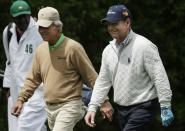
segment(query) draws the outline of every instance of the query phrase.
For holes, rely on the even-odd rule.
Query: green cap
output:
[[[31,10],[30,7],[27,2],[21,0],[17,0],[19,1],[16,1],[11,5],[10,10],[10,14],[14,17],[16,17],[20,15],[27,14],[31,14]]]

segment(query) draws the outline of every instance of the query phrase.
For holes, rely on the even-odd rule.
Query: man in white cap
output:
[[[25,82],[23,90],[22,90],[14,107],[12,110],[12,114],[16,116],[20,115],[23,105],[33,94],[35,90],[42,81],[44,84],[44,97],[46,104],[46,108],[48,119],[49,128],[53,131],[73,131],[74,126],[79,120],[83,118],[85,111],[83,107],[82,96],[82,87],[83,83],[92,88],[97,77],[97,74],[83,47],[77,42],[65,36],[62,32],[62,23],[59,14],[57,10],[51,7],[45,7],[40,10],[38,14],[38,19],[39,31],[45,42],[38,47],[33,61],[32,69],[29,74]],[[102,103],[102,110],[105,116],[109,119],[112,115],[113,109],[111,105],[107,99],[104,99]]]
[[[123,5],[114,5],[109,8],[106,17],[101,21],[107,24],[107,28],[109,33],[113,39],[110,43],[104,50],[102,56],[102,62],[100,72],[95,84],[88,110],[87,114],[85,118],[86,124],[91,127],[95,127],[95,116],[97,108],[104,99],[112,86],[114,90],[114,101],[116,104],[118,114],[118,118],[121,131],[149,131],[148,126],[152,122],[155,117],[157,110],[161,108],[161,117],[162,125],[166,127],[170,125],[174,118],[171,109],[171,99],[172,93],[167,75],[163,65],[156,46],[150,41],[146,38],[132,31],[131,26],[131,14],[127,7]]]
[[[26,76],[27,72],[31,69],[32,59],[34,55],[35,50],[39,44],[40,44],[44,41],[38,31],[38,27],[35,22],[31,15],[31,10],[29,4],[24,1],[18,0],[13,3],[10,8],[10,13],[12,17],[13,22],[4,29],[3,36],[3,43],[7,59],[5,72],[4,76],[3,87],[10,91],[10,95],[8,98],[8,131],[47,131],[45,124],[46,119],[45,104],[43,98],[43,90],[41,86],[36,90],[34,94],[24,105],[21,115],[17,118],[10,114],[10,110],[16,101],[18,97],[19,92],[23,86]]]

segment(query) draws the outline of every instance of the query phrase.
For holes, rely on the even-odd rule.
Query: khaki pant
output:
[[[83,104],[81,100],[73,100],[75,101],[70,101],[65,103],[55,104],[46,104],[46,108],[48,120],[49,127],[51,131],[73,131],[73,129],[75,125],[78,121],[82,119],[85,114],[85,110],[83,106]]]

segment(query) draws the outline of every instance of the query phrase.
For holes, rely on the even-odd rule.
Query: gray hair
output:
[[[62,29],[63,25],[62,21],[58,20],[59,21],[53,21],[53,23],[52,24],[58,28],[60,33],[62,33]]]

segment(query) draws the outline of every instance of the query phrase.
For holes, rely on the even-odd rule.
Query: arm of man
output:
[[[149,75],[151,79],[154,84],[157,91],[159,101],[161,109],[161,118],[163,126],[167,126],[170,125],[173,120],[174,119],[173,114],[171,110],[171,102],[172,92],[170,88],[170,84],[164,67],[161,59],[159,55],[157,47],[151,43],[146,48],[144,54],[144,60],[145,68]]]
[[[18,117],[20,115],[24,102],[25,102],[32,96],[34,92],[38,87],[41,83],[42,81],[40,72],[39,63],[37,55],[37,53],[36,53],[33,59],[32,68],[27,77],[25,81],[24,86],[19,94],[18,98],[15,104],[12,109],[11,113],[13,114],[11,115],[14,115]]]
[[[75,48],[74,49],[73,59],[74,63],[73,64],[81,75],[84,82],[84,83],[88,85],[88,86],[93,88],[97,77],[97,74],[92,64],[83,47],[79,45]],[[99,110],[102,112],[103,118],[109,118],[107,119],[112,120],[112,115],[114,111],[113,108],[108,99],[107,94],[104,95],[106,95],[105,98],[103,98],[102,102],[100,104],[101,109]]]
[[[8,40],[8,36],[7,31],[8,33],[7,29],[8,31],[8,26],[4,29],[3,34],[3,45],[7,61],[6,59],[6,66],[4,74],[3,83],[3,87],[7,97],[9,97],[10,93],[10,91],[9,91],[12,86],[13,82],[12,84],[12,76],[11,72],[12,72],[10,61],[9,50],[8,46],[9,46]]]
[[[104,102],[100,108],[100,111],[103,117],[103,119],[108,118],[109,121],[113,120],[112,119],[112,114],[114,111],[114,110],[110,102],[109,103],[109,98],[107,97]],[[84,84],[83,84],[82,99],[86,107],[87,106],[88,106],[89,103],[92,95],[92,89],[91,89]]]
[[[96,110],[97,112],[98,107],[100,107],[106,98],[111,86],[111,83],[109,71],[108,71],[105,59],[106,55],[104,51],[102,57],[102,64],[100,70],[100,72],[98,78],[96,80],[92,95],[88,110],[87,115],[86,113],[85,120],[86,124],[90,126],[90,127],[94,127],[96,125],[94,119],[95,121]],[[112,119],[113,110],[110,110],[106,112],[106,116],[110,122]]]

